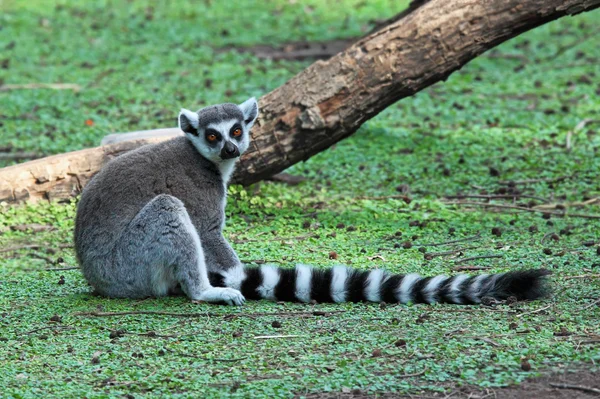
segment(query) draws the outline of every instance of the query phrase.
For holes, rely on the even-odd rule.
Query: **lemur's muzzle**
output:
[[[221,158],[225,160],[235,158],[240,156],[240,153],[238,147],[229,141],[227,141],[222,149],[220,155]]]

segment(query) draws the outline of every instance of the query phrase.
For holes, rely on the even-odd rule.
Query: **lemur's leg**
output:
[[[203,234],[201,238],[202,246],[204,251],[206,264],[209,272],[221,272],[236,267],[242,267],[242,264],[237,255],[229,243],[222,234],[221,229],[217,229]]]
[[[244,267],[234,250],[222,234],[221,229],[205,232],[201,238],[208,271],[212,277],[221,275],[220,279],[213,281],[214,285],[223,285],[240,290],[246,275]]]
[[[140,268],[137,278],[146,279],[151,296],[165,296],[179,284],[185,294],[193,300],[212,302],[225,302],[231,305],[242,305],[245,299],[239,291],[229,288],[212,287],[209,281],[202,246],[197,232],[182,202],[173,196],[162,194],[154,198],[138,213],[121,239],[118,251],[123,265],[132,265],[136,268]]]

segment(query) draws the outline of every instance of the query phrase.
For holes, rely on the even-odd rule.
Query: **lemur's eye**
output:
[[[240,128],[236,128],[232,133],[232,134],[234,137],[238,137],[242,134],[242,130]]]
[[[217,136],[214,134],[208,134],[206,137],[206,138],[209,142],[213,142],[217,140]]]

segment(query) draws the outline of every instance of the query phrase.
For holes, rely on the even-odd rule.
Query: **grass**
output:
[[[492,307],[402,306],[370,304],[310,305],[251,302],[242,309],[192,304],[182,298],[135,301],[94,298],[78,270],[50,271],[46,269],[77,265],[70,245],[76,204],[0,205],[0,248],[36,244],[40,248],[0,252],[0,391],[3,397],[198,397],[287,397],[322,392],[410,393],[452,390],[461,385],[493,387],[516,383],[526,378],[559,369],[597,368],[600,307],[592,305],[598,300],[600,220],[575,217],[543,218],[540,213],[491,210],[444,204],[442,197],[462,193],[502,193],[508,189],[501,181],[538,179],[532,183],[515,185],[519,192],[563,205],[600,196],[597,123],[573,130],[584,119],[598,120],[600,62],[594,25],[600,15],[598,11],[557,21],[520,36],[469,64],[446,81],[390,107],[350,138],[288,171],[308,179],[298,187],[266,182],[247,188],[231,186],[226,233],[244,261],[268,261],[287,266],[299,261],[324,267],[343,262],[361,268],[383,267],[394,272],[451,273],[459,265],[486,267],[485,273],[540,266],[552,270],[553,295],[548,300]],[[359,36],[372,19],[390,17],[402,7],[394,2],[282,2],[247,2],[243,12],[216,2],[194,7],[177,2],[150,7],[144,2],[80,4],[5,1],[0,7],[0,59],[8,59],[8,69],[0,69],[3,83],[62,82],[83,85],[83,91],[27,90],[0,92],[2,146],[17,151],[50,154],[97,145],[102,136],[112,132],[171,126],[178,108],[243,99],[270,91],[307,65],[301,62],[269,62],[231,51],[218,52],[224,46]],[[148,311],[203,314],[200,318],[142,314],[98,318],[77,312]],[[598,204],[566,210],[590,215],[600,214]],[[426,245],[479,235],[479,240],[430,247]],[[455,264],[460,258],[492,254],[502,257]],[[429,253],[455,250],[459,253],[426,259],[420,247]],[[390,198],[408,186],[413,201]],[[324,316],[299,316],[297,312],[334,311]],[[537,199],[518,199],[520,205],[542,204]],[[570,151],[565,148],[567,133],[573,131]],[[287,338],[256,339],[266,335],[292,335]],[[27,230],[33,225],[45,226],[43,231]]]

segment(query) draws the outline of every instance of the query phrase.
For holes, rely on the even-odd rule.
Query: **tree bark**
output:
[[[53,200],[66,201],[80,193],[82,189],[96,172],[108,161],[126,152],[144,145],[165,140],[165,136],[131,141],[125,141],[109,145],[52,156],[0,169],[0,202],[6,201],[10,203],[23,202],[35,203],[41,200]]]
[[[523,32],[566,15],[572,15],[598,8],[600,0],[430,0],[416,2],[393,23],[360,40],[344,51],[326,61],[318,61],[280,87],[262,97],[259,102],[261,114],[252,132],[253,141],[250,148],[242,158],[233,179],[235,183],[250,184],[275,174],[298,162],[305,160],[352,134],[365,122],[393,103],[442,80],[480,54]],[[38,160],[0,170],[0,201],[16,202],[25,200],[34,201],[41,199],[67,198],[78,192],[94,173],[111,157],[149,141],[139,140],[134,142],[119,143]]]
[[[253,145],[243,157],[234,178],[235,182],[246,184],[253,183],[310,157],[352,134],[365,122],[393,103],[448,77],[452,73],[483,52],[523,32],[565,15],[573,14],[599,7],[600,0],[464,0],[458,1],[430,0],[394,23],[357,42],[345,51],[326,61],[317,61],[284,85],[261,98],[260,104],[262,116],[253,132]]]

